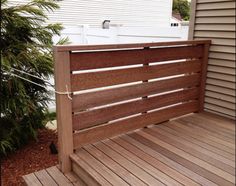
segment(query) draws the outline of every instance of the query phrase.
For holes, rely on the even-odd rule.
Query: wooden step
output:
[[[86,186],[86,185],[77,175],[72,172],[69,172],[65,174],[60,171],[59,166],[54,166],[35,172],[31,173],[27,175],[22,176],[25,182],[25,185],[30,186],[54,186],[52,185],[59,186]]]
[[[78,156],[75,154],[71,154],[70,157],[72,161],[72,171],[79,176],[82,181],[83,181],[88,185],[96,186],[103,185],[112,185],[107,181],[97,172],[89,165],[83,160]]]

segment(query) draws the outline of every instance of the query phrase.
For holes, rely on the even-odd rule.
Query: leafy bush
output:
[[[44,80],[48,80],[53,72],[52,47],[53,43],[52,39],[53,35],[59,35],[63,27],[59,24],[46,24],[47,17],[45,13],[60,7],[51,0],[34,0],[27,4],[15,6],[8,6],[8,0],[1,0],[1,4],[2,8],[1,13],[1,76],[1,91],[0,95],[1,103],[0,134],[0,155],[7,154],[7,152],[15,150],[32,138],[36,139],[37,135],[37,129],[43,127],[46,117],[45,112],[47,112],[47,105],[50,99],[50,94],[46,88],[47,84]],[[14,75],[16,74],[37,83],[41,85],[41,87],[26,81]],[[15,71],[14,68],[34,75],[34,77]]]
[[[190,2],[187,0],[173,0],[173,5],[172,10],[177,13],[180,13],[181,17],[186,21],[189,20],[190,16]]]

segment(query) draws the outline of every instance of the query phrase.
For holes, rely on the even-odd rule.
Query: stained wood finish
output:
[[[168,120],[175,117],[194,112],[201,111],[204,100],[205,80],[207,68],[208,52],[210,41],[190,41],[172,42],[137,44],[90,46],[56,46],[54,49],[56,90],[64,94],[57,93],[56,97],[57,103],[57,112],[59,143],[59,164],[63,172],[69,172],[71,168],[69,157],[74,150],[86,144],[127,132]],[[85,162],[84,167],[73,165],[75,170],[79,172],[86,167],[89,168]],[[227,152],[231,152],[232,146],[226,143]],[[144,183],[149,184],[156,180],[150,177],[149,181]],[[84,177],[93,178],[89,174],[85,174]],[[106,179],[101,178],[105,184]],[[92,178],[90,183],[95,183]]]
[[[74,116],[73,119],[73,124],[74,130],[77,130],[86,128],[90,127],[113,120],[124,117],[129,116],[133,114],[136,114],[159,108],[173,104],[184,102],[190,100],[192,100],[197,99],[199,92],[197,88],[194,88],[190,89],[186,89],[182,91],[178,91],[173,93],[163,94],[165,95],[156,96],[148,98],[142,100],[134,101],[117,105],[94,110],[80,113]]]
[[[201,76],[200,87],[199,104],[199,112],[202,112],[204,109],[205,93],[206,79],[207,75],[208,59],[208,55],[210,44],[206,44],[205,46],[204,44],[203,56],[202,60],[204,61],[201,64]]]
[[[59,151],[59,161],[60,169],[64,172],[69,172],[71,169],[71,163],[69,157],[70,154],[73,153],[72,128],[72,100],[68,99],[68,95],[64,94],[56,94],[56,102],[57,124]],[[71,92],[70,69],[70,64],[69,59],[70,57],[69,52],[58,52],[56,47],[55,49],[54,47],[55,75],[55,87],[56,91],[61,92],[67,92],[67,91]]]
[[[156,124],[167,120],[170,118],[178,117],[179,116],[193,112],[196,112],[198,109],[198,102],[196,101],[192,101],[168,108],[160,110],[161,111],[156,111],[126,119],[114,122],[114,123],[102,125],[98,126],[94,128],[85,129],[73,134],[74,140],[74,145],[75,149],[80,147],[86,144],[90,143],[120,134],[141,128],[151,124]],[[92,133],[93,135],[90,134]]]
[[[235,183],[235,175],[234,168],[235,161],[230,158],[229,154],[224,154],[224,149],[219,145],[216,152],[214,148],[208,148],[209,146],[206,140],[202,140],[203,136],[196,136],[191,139],[192,133],[186,132],[181,132],[177,130],[171,130],[172,126],[181,121],[187,121],[181,125],[191,128],[194,132],[194,126],[198,126],[199,118],[204,122],[211,121],[212,127],[216,126],[220,129],[220,134],[215,137],[221,141],[228,132],[221,130],[218,126],[224,122],[222,118],[215,118],[214,115],[207,115],[206,119],[204,115],[196,114],[192,114],[157,125],[155,125],[132,132],[100,141],[92,144],[86,145],[76,151],[72,158],[74,165],[85,163],[91,168],[86,170],[86,174],[98,174],[114,185],[121,185],[122,180],[125,185],[146,185],[194,185],[215,186],[220,185],[233,186]],[[99,185],[102,184],[100,177],[93,177],[95,182]],[[208,129],[200,132],[207,137],[211,136]],[[233,121],[225,120],[225,125],[234,126]],[[193,125],[188,125],[188,121],[192,119]],[[232,138],[229,143],[236,144]],[[74,157],[80,157],[79,161]],[[224,140],[225,144],[229,142]],[[235,153],[230,155],[234,157]]]
[[[86,184],[73,172],[69,172],[65,174],[60,171],[59,166],[54,166],[43,170],[25,175],[23,176],[24,182],[25,180],[26,185],[31,186],[50,186],[51,184],[53,185],[55,184],[61,186],[84,186],[88,185]]]
[[[73,98],[73,110],[74,112],[88,109],[90,108],[108,104],[127,100],[151,95],[160,93],[168,91],[171,91],[183,88],[197,86],[199,83],[200,78],[199,74],[191,74],[193,75],[188,75],[181,77],[174,78],[165,80],[161,80],[156,82],[151,82],[128,86],[110,89],[106,90],[96,91],[88,93],[83,93],[78,95],[74,95]]]
[[[74,51],[93,50],[99,50],[116,49],[114,50],[120,49],[137,48],[152,47],[171,46],[175,46],[180,45],[185,46],[189,46],[201,44],[211,43],[211,41],[209,40],[207,40],[203,39],[205,40],[200,40],[194,41],[190,40],[184,41],[177,41],[163,42],[159,42],[153,43],[155,42],[149,43],[144,43],[126,44],[116,44],[90,45],[60,45],[57,46],[57,51],[61,52],[64,51]]]
[[[144,64],[148,61],[149,63],[162,61],[173,60],[183,59],[190,58],[200,58],[202,55],[202,51],[203,49],[201,45],[199,46],[185,46],[179,47],[159,48],[141,49],[132,50],[110,51],[89,52],[71,53],[71,70],[75,71],[78,70],[83,70],[101,68],[121,66],[140,64]]]
[[[138,67],[134,68],[130,68],[118,70],[111,70],[107,71],[95,72],[76,74],[71,76],[72,91],[77,91],[87,89],[109,86],[134,82],[150,79],[160,78],[162,77],[178,75],[188,73],[198,72],[202,70],[200,70],[201,64],[199,60],[190,61],[182,62],[167,64],[151,66]]]
[[[43,186],[48,185],[112,185],[116,186],[125,185],[165,185],[169,186],[173,185],[200,186],[213,186],[222,185],[231,186],[235,185],[235,174],[234,170],[235,164],[235,152],[229,153],[224,151],[224,146],[219,145],[216,147],[209,145],[205,138],[212,137],[211,131],[207,128],[203,128],[199,123],[209,123],[212,128],[217,127],[219,132],[215,139],[222,140],[226,143],[236,144],[233,138],[229,141],[224,140],[230,130],[234,134],[236,132],[229,129],[235,127],[235,122],[209,113],[196,113],[180,117],[170,121],[131,132],[86,145],[74,152],[70,157],[72,161],[73,172],[64,174],[59,170],[57,166],[48,168],[28,175],[22,176],[28,186],[39,185]],[[181,130],[177,130],[172,127],[181,122],[178,126],[182,125],[191,129],[192,133]],[[194,125],[202,128],[201,135],[194,135],[195,131]],[[192,125],[187,124],[192,120]]]

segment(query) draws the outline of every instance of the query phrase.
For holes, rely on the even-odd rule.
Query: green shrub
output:
[[[186,21],[188,21],[190,17],[190,2],[187,0],[173,0],[173,5],[172,10],[177,13],[181,13],[180,14],[183,20],[184,19]]]
[[[8,6],[8,0],[1,0],[1,4],[2,8],[1,13],[1,88],[0,96],[1,102],[0,133],[0,155],[6,154],[10,151],[15,150],[32,138],[36,140],[37,134],[37,129],[43,127],[46,117],[45,112],[47,112],[47,105],[49,101],[50,95],[46,87],[47,83],[44,81],[48,81],[53,72],[52,47],[53,43],[52,39],[53,35],[59,35],[62,28],[61,24],[45,24],[47,19],[46,12],[59,8],[52,0],[34,0],[27,4],[15,6]],[[41,85],[41,87],[14,76],[13,73],[28,79]],[[14,70],[13,68],[32,74],[37,77],[32,77],[26,74],[22,74]]]

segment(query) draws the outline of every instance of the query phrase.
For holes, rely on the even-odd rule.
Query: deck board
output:
[[[167,122],[157,125],[153,125],[145,128],[87,145],[77,150],[71,157],[74,164],[78,164],[80,168],[74,171],[82,175],[80,180],[77,176],[73,177],[74,172],[68,175],[64,175],[53,168],[46,169],[45,172],[59,185],[63,182],[57,180],[62,179],[72,185],[85,185],[86,180],[88,185],[174,185],[199,186],[197,185],[214,186],[220,185],[229,186],[235,185],[235,126],[234,121],[212,114],[206,113],[199,114],[192,114]],[[28,185],[34,185],[33,182],[44,185],[45,178],[39,178],[37,172],[23,177]],[[60,174],[64,178],[57,178]],[[49,170],[54,170],[53,173]]]
[[[32,173],[23,176],[24,182],[25,180],[26,185],[33,186],[48,186],[52,185],[67,186],[84,186],[88,185],[84,183],[75,173],[71,172],[64,174],[59,170],[58,166],[52,166],[52,167]]]
[[[112,171],[121,177],[128,183],[132,185],[146,185],[140,179],[136,177],[127,170],[122,166],[116,162],[111,158],[102,152],[98,149],[91,145],[84,148],[88,151],[88,152],[94,155],[100,161],[105,165]]]

